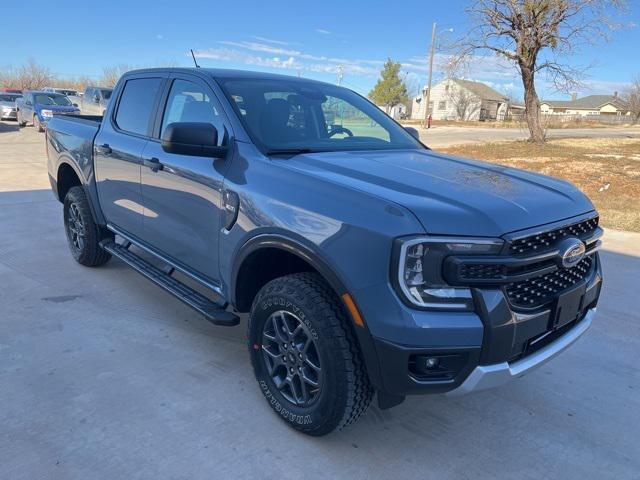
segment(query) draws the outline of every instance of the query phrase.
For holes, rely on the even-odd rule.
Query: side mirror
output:
[[[161,146],[165,152],[193,156],[200,156],[214,158],[224,158],[228,151],[227,147],[217,145],[218,139],[218,131],[212,124],[203,122],[180,122],[168,124],[161,139]]]
[[[419,132],[416,128],[412,127],[404,127],[407,132],[415,138],[420,141],[420,137]]]
[[[78,104],[76,103],[71,104],[75,107],[78,107]]]
[[[93,100],[94,100],[95,103],[99,103],[100,102],[100,98],[99,96],[95,96]]]

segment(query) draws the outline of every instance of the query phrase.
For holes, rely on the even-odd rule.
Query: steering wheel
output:
[[[330,139],[334,135],[341,133],[343,133],[349,136],[349,137],[353,137],[353,132],[347,128],[340,126],[334,126],[331,130],[328,135]]]

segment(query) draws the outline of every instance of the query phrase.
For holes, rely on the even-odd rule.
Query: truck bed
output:
[[[54,114],[54,118],[61,118],[68,119],[75,122],[83,123],[93,125],[94,125],[98,128],[103,119],[103,116],[97,115],[70,114],[58,115]]]
[[[47,164],[49,176],[52,180],[58,178],[58,171],[63,163],[70,165],[74,170],[83,185],[93,188],[93,143],[101,124],[102,116],[88,115],[55,115],[47,124],[47,140],[48,144],[47,153],[48,160]],[[57,197],[57,188],[53,189]]]

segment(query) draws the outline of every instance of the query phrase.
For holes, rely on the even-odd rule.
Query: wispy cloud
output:
[[[312,54],[282,45],[269,44],[265,42],[245,41],[223,41],[219,42],[224,47],[217,47],[196,51],[197,58],[207,58],[219,61],[226,61],[266,67],[291,69],[303,71],[331,73],[336,73],[341,67],[344,73],[356,75],[377,76],[385,61],[374,59],[362,59],[331,57]]]
[[[290,42],[280,41],[282,40],[277,40],[265,37],[257,36],[251,36],[254,40],[258,40],[259,41],[277,45],[281,45],[286,46],[291,44]]]
[[[372,84],[378,76],[384,63],[384,59],[368,58],[333,57],[304,51],[300,48],[292,48],[290,43],[254,36],[250,41],[221,41],[218,46],[207,49],[202,49],[195,52],[197,58],[267,68],[277,68],[292,71],[336,74],[341,68],[345,75],[369,78]],[[518,71],[511,63],[500,57],[487,55],[472,57],[463,69],[457,75],[466,79],[483,82],[500,92],[517,96],[522,95],[522,83]],[[413,90],[419,90],[425,82],[428,70],[427,57],[410,57],[401,61],[403,73]],[[585,81],[585,94],[598,93],[611,93],[624,90],[625,83],[594,80]],[[444,54],[436,54],[434,64],[434,83],[443,79],[452,58]],[[542,76],[538,82],[539,93],[543,96],[547,96],[554,91],[551,85]]]
[[[316,28],[315,30],[316,32],[321,34],[328,35],[332,33],[331,31],[326,29],[320,28]]]

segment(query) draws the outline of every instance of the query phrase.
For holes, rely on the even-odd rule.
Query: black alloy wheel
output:
[[[263,336],[262,349],[264,361],[273,382],[276,387],[287,400],[297,406],[308,407],[317,399],[321,391],[323,374],[318,353],[318,348],[308,327],[294,314],[285,310],[278,310],[270,315],[263,327]]]

